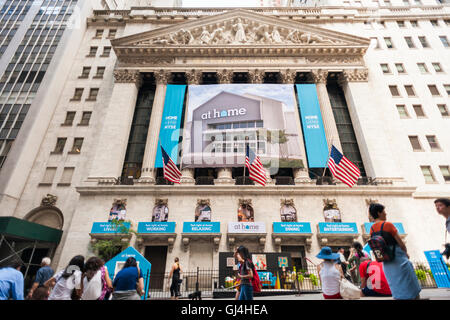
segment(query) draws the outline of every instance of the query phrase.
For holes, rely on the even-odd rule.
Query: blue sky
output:
[[[188,121],[191,121],[192,111],[202,104],[222,91],[230,92],[241,95],[247,93],[282,101],[286,106],[289,111],[296,107],[293,85],[267,84],[219,84],[217,85],[189,85],[189,104],[188,108],[189,112]]]

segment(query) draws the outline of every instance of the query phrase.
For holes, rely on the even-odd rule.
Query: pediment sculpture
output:
[[[136,45],[218,45],[278,45],[300,44],[307,45],[343,45],[347,42],[338,39],[334,39],[307,31],[270,24],[249,19],[239,17],[212,24],[194,27],[189,29],[185,28],[150,39],[143,40],[136,43]]]

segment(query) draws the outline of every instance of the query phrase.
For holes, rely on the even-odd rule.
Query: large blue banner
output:
[[[357,234],[358,232],[356,223],[351,222],[347,223],[333,222],[320,222],[319,225],[319,233],[324,234],[324,233],[339,234]]]
[[[316,84],[296,84],[302,126],[308,163],[309,168],[323,168],[327,167],[328,154],[329,154],[327,142],[317,93]]]
[[[159,136],[159,141],[164,149],[175,163],[177,163],[178,155],[178,145],[180,133],[180,127],[186,88],[186,85],[167,85],[167,88],[165,98],[164,107]],[[163,166],[161,150],[159,143],[158,145],[155,162],[155,168],[162,168]]]
[[[130,223],[128,222],[124,222],[121,224],[116,224],[109,222],[94,222],[91,231],[92,234],[104,234],[123,233],[129,229],[130,227]]]
[[[183,233],[220,233],[220,222],[184,222],[183,227]]]
[[[274,222],[273,225],[273,233],[312,233],[311,230],[311,226],[309,222]]]
[[[425,255],[430,266],[431,271],[434,279],[438,288],[450,288],[450,273],[449,269],[445,263],[439,250],[433,250],[429,251],[424,251]]]
[[[176,223],[174,222],[140,222],[138,225],[138,233],[175,233],[175,227]]]

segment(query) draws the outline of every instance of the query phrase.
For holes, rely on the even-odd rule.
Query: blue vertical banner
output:
[[[173,161],[177,164],[178,156],[178,144],[180,133],[180,127],[185,95],[186,89],[186,85],[167,85],[162,119],[159,136],[160,143]],[[158,146],[155,161],[155,168],[162,168],[163,166],[161,150],[159,143]]]
[[[433,250],[429,251],[424,251],[424,253],[428,262],[434,279],[438,288],[450,288],[450,273],[449,269],[445,263],[441,254],[438,250]]]
[[[296,84],[297,93],[303,132],[308,163],[308,168],[326,168],[328,159],[329,149],[327,143],[320,106],[317,93],[316,84]]]

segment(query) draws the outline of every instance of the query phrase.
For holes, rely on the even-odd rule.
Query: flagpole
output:
[[[244,165],[243,181],[243,185],[245,185],[245,181],[246,165],[246,160],[248,148],[248,146],[249,145],[245,144],[245,150]]]
[[[330,147],[329,152],[327,159],[327,163],[328,161],[328,160],[330,157],[333,144],[334,140],[334,137],[332,137],[332,141],[330,142],[332,142]],[[325,175],[326,169],[329,166],[327,165],[328,166],[324,168],[322,176],[322,181],[324,176]]]

